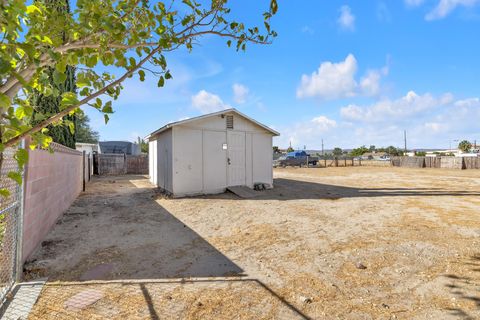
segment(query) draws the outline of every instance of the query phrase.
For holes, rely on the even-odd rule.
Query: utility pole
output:
[[[404,130],[404,152],[407,153],[407,143],[406,130]]]
[[[323,138],[321,139],[322,147],[322,156],[324,156],[324,145]]]

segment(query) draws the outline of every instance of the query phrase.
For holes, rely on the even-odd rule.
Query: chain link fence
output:
[[[4,303],[16,280],[17,258],[17,250],[20,238],[18,233],[21,225],[21,209],[22,197],[21,186],[17,184],[14,180],[8,178],[8,173],[12,171],[18,171],[18,165],[14,157],[16,149],[8,148],[3,153],[0,162],[1,167],[0,174],[0,189],[5,189],[9,192],[8,196],[0,196],[0,306]]]

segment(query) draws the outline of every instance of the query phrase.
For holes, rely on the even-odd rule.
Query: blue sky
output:
[[[171,121],[233,107],[282,133],[273,143],[286,148],[291,141],[293,147],[313,149],[320,149],[322,137],[326,148],[340,147],[349,148],[362,145],[403,146],[403,130],[407,130],[409,148],[448,148],[454,140],[467,139],[480,141],[480,45],[479,41],[480,19],[480,0],[316,1],[295,1],[279,0],[279,11],[271,23],[278,34],[272,45],[250,45],[245,53],[226,48],[225,40],[210,36],[202,39],[191,53],[181,50],[167,55],[168,62],[174,78],[163,88],[156,88],[157,80],[151,76],[143,83],[136,77],[128,80],[120,98],[114,102],[115,112],[107,126],[103,124],[103,117],[92,109],[88,111],[93,127],[100,132],[102,140],[133,140],[138,136],[144,136]],[[231,1],[232,15],[250,25],[263,25],[261,14],[267,7],[268,1]]]

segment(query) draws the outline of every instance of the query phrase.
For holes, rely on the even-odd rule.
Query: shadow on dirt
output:
[[[226,286],[231,293],[224,299],[233,299],[239,302],[235,309],[239,308],[238,312],[254,314],[259,317],[266,314],[269,319],[272,315],[271,305],[277,304],[276,315],[281,319],[299,319],[308,320],[312,319],[261,281],[257,279],[245,278],[225,278],[223,279],[176,279],[166,280],[160,279],[97,281],[93,282],[55,282],[46,284],[42,294],[30,313],[31,318],[65,319],[94,318],[118,318],[120,312],[122,318],[163,319],[178,319],[183,318],[196,319],[195,312],[201,312],[201,308],[208,308],[208,312],[220,316],[223,312],[230,313],[229,306],[233,301],[226,301],[219,303],[203,291],[208,285],[213,291],[218,290],[222,292]],[[76,302],[84,305],[83,310],[65,307],[65,297],[78,297],[82,295],[81,301]],[[190,292],[189,298],[184,298],[171,294],[183,290]],[[250,297],[238,288],[246,288],[255,295]],[[196,285],[203,288],[194,293]],[[248,306],[247,310],[242,309],[242,305]],[[90,299],[94,295],[97,299]]]
[[[374,197],[391,197],[414,196],[436,197],[447,196],[479,196],[480,192],[460,191],[453,191],[440,188],[360,188],[340,186],[303,181],[281,178],[274,179],[274,189],[259,191],[257,196],[248,200],[291,200],[314,199],[328,199],[333,200],[345,198]],[[216,199],[242,199],[231,193],[223,193],[225,194],[200,196],[197,198]]]
[[[459,301],[466,301],[474,303],[477,310],[480,310],[480,283],[478,274],[480,271],[480,253],[471,257],[466,261],[460,263],[470,266],[472,271],[477,275],[474,277],[463,276],[452,274],[447,274],[444,276],[450,280],[449,285],[446,285],[452,295]],[[467,311],[460,308],[450,308],[449,310],[453,316],[456,316],[465,319],[471,320],[478,319],[477,316],[472,316]]]
[[[128,279],[154,279],[204,277],[243,276],[243,270],[196,232],[177,218],[155,201],[159,196],[155,188],[136,185],[125,179],[116,179],[114,183],[110,180],[96,181],[89,192],[81,195],[60,219],[24,267],[24,279],[29,280],[48,277],[50,281],[74,281]],[[101,191],[104,183],[106,191]]]
[[[190,292],[195,289],[187,284],[206,283],[249,284],[266,299],[276,300],[283,309],[294,318],[306,319],[310,318],[260,280],[245,277],[244,271],[221,252],[155,201],[160,196],[157,190],[147,185],[143,186],[122,177],[118,179],[101,179],[90,185],[90,189],[79,197],[58,222],[24,268],[24,278],[28,280],[48,277],[48,286],[58,287],[59,291],[42,303],[43,292],[33,310],[34,315],[38,312],[61,318],[70,318],[76,315],[63,306],[64,297],[72,297],[82,290],[78,286],[93,286],[101,289],[102,284],[109,285],[116,283],[122,284],[121,297],[127,297],[131,289],[138,297],[139,290],[143,299],[140,309],[131,312],[147,311],[150,319],[158,319],[164,316],[156,308],[154,304],[165,303],[159,300],[159,293],[163,290],[155,286],[162,283],[167,284],[188,285],[184,289]],[[262,301],[252,300],[252,306],[258,309],[259,314],[268,313]],[[247,299],[242,292],[232,291],[241,296],[239,301]],[[144,177],[135,177],[141,181],[146,181]],[[53,306],[58,302],[60,306]]]

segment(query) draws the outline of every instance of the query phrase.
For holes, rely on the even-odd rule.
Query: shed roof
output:
[[[207,114],[178,121],[169,123],[155,131],[146,136],[145,139],[149,139],[152,136],[160,133],[177,125],[180,125],[207,118],[209,117],[216,116],[229,113],[235,113],[244,118],[250,121],[263,128],[271,133],[275,136],[279,136],[280,133],[257,121],[251,118],[234,108],[230,108],[216,112]]]

